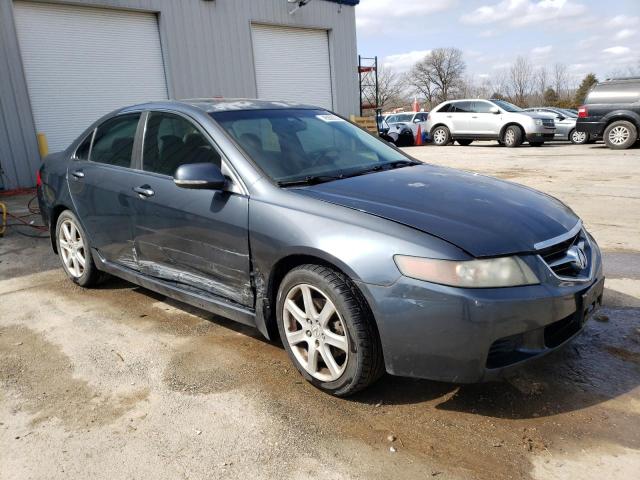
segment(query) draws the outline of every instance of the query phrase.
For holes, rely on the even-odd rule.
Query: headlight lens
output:
[[[529,266],[520,257],[504,257],[489,259],[483,259],[467,261],[455,261],[397,255],[393,258],[401,273],[408,277],[444,285],[467,288],[488,288],[507,287],[538,284],[539,280]]]
[[[538,126],[542,126],[543,124],[543,120],[539,119],[537,119],[536,118],[535,123]]]

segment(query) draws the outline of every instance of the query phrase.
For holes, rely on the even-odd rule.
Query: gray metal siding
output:
[[[48,3],[66,3],[157,12],[169,91],[171,98],[186,98],[220,96],[229,97],[255,97],[257,93],[252,51],[251,22],[258,23],[323,28],[329,31],[330,56],[335,110],[340,114],[347,115],[358,112],[357,52],[354,7],[318,0],[299,10],[293,16],[288,13],[290,6],[285,0],[218,0],[207,2],[200,0],[93,0],[73,1],[47,0]],[[4,188],[32,185],[39,158],[31,109],[13,20],[12,0],[0,0],[0,162],[5,171]]]

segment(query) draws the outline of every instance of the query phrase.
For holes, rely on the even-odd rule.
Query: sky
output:
[[[378,56],[384,66],[400,72],[406,71],[432,49],[440,47],[457,47],[463,51],[469,75],[474,79],[481,80],[507,68],[518,55],[526,56],[537,66],[564,63],[573,78],[580,79],[592,71],[601,79],[631,67],[640,68],[640,0],[362,0],[356,8],[359,53],[364,56]]]

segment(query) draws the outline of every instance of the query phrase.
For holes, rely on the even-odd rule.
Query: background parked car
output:
[[[399,147],[413,146],[415,143],[415,139],[412,130],[408,124],[404,123],[396,123],[390,126],[385,119],[381,117],[378,123],[378,131],[380,138]]]
[[[552,107],[533,107],[525,110],[529,112],[539,112],[553,115],[556,127],[555,140],[568,140],[575,144],[584,144],[590,142],[590,136],[584,132],[579,132],[576,130],[577,114],[575,114],[569,110]]]
[[[410,128],[415,139],[417,136],[419,125],[423,135],[423,140],[428,140],[428,136],[427,121],[429,112],[408,112],[406,113],[402,113],[386,115],[385,119],[391,127],[398,124],[403,124]]]
[[[500,100],[466,99],[443,102],[431,111],[428,118],[427,126],[434,144],[439,146],[446,145],[455,140],[462,145],[469,145],[475,140],[496,140],[508,147],[518,147],[526,140],[532,146],[540,146],[546,141],[555,139],[555,123],[553,117],[548,114],[537,112],[527,112],[520,108],[505,101]]]
[[[589,92],[584,105],[579,108],[578,120],[576,127],[578,131],[587,133],[594,138],[603,138],[606,145],[613,149],[626,149],[632,147],[638,140],[638,133],[640,129],[640,77],[623,78],[611,79],[598,84]]]

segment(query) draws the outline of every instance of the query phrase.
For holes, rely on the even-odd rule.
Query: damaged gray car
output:
[[[552,197],[513,183],[418,162],[333,113],[316,107],[278,102],[221,99],[152,103],[121,109],[95,122],[65,151],[48,157],[37,174],[38,196],[44,220],[50,225],[52,245],[70,279],[83,287],[95,286],[108,274],[258,329],[266,338],[281,340],[294,365],[309,382],[332,395],[345,396],[367,387],[384,373],[464,383],[490,380],[523,363],[555,350],[576,336],[602,300],[603,277],[599,247],[571,209]]]

